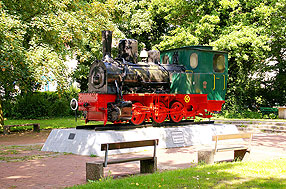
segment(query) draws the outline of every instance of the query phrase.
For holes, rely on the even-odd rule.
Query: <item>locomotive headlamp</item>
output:
[[[71,109],[75,111],[76,109],[77,111],[78,105],[78,101],[74,98],[73,98],[70,103],[70,105]]]
[[[103,86],[104,82],[104,78],[105,74],[104,75],[104,70],[100,65],[99,67],[95,67],[92,71],[91,78],[91,82],[94,86],[96,88],[101,88]]]

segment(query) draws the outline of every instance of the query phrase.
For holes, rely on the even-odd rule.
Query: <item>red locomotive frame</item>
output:
[[[208,118],[212,117],[209,113],[216,111],[221,111],[222,104],[226,101],[207,100],[207,94],[155,94],[151,93],[143,94],[138,93],[136,94],[126,94],[122,96],[125,101],[132,101],[132,117],[130,121],[134,124],[137,125],[141,124],[145,121],[152,121],[157,123],[161,123],[168,119],[174,122],[180,122],[184,118],[194,118],[195,116],[199,116],[204,118]],[[107,104],[116,100],[117,96],[116,94],[109,94],[87,93],[80,93],[78,103],[79,111],[87,111],[86,119],[86,123],[90,121],[103,121],[105,126],[108,119],[108,111]],[[122,111],[121,114],[125,114]]]

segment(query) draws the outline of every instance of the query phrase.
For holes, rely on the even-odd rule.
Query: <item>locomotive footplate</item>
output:
[[[197,116],[204,118],[210,118],[211,116],[208,110],[208,102],[206,94],[155,94],[151,93],[139,94],[125,94],[120,98],[114,94],[81,93],[79,94],[78,111],[87,111],[86,119],[86,123],[90,121],[104,121],[105,125],[108,121],[115,123],[129,121],[135,125],[140,125],[151,121],[157,124],[160,124],[168,120],[178,123],[182,120],[190,118],[193,119]]]
[[[140,125],[136,126],[129,123],[121,124],[106,124],[105,126],[103,125],[86,125],[76,126],[76,129],[83,130],[94,130],[98,131],[105,130],[126,130],[131,129],[149,127],[153,127],[152,122],[148,122],[143,125]],[[206,121],[194,122],[194,120],[183,120],[179,123],[180,124],[169,121],[161,123],[160,126],[155,126],[158,127],[174,127],[187,126],[191,126],[201,124],[214,124],[214,121]]]

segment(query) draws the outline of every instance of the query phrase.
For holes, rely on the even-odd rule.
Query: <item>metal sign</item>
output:
[[[73,140],[74,139],[76,134],[74,133],[70,133],[68,139]]]
[[[170,134],[172,135],[173,143],[176,144],[180,144],[185,143],[184,138],[183,132],[181,131],[174,131]]]

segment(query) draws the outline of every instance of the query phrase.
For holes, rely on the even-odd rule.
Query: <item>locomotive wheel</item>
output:
[[[164,122],[167,116],[167,114],[164,114],[163,109],[167,108],[166,107],[164,103],[162,102],[160,102],[156,105],[154,113],[152,116],[152,120],[156,123],[160,123]]]
[[[146,115],[146,114],[141,112],[140,108],[135,108],[138,106],[143,106],[143,104],[139,102],[134,102],[136,103],[133,103],[132,113],[132,117],[131,120],[130,120],[133,125],[139,125],[143,123],[145,119]]]
[[[170,110],[175,112],[176,113],[171,113],[170,116],[171,121],[176,123],[180,122],[183,118],[184,117],[183,114],[179,113],[184,107],[184,105],[180,102],[176,101],[174,102],[173,102],[170,109],[172,109]]]

